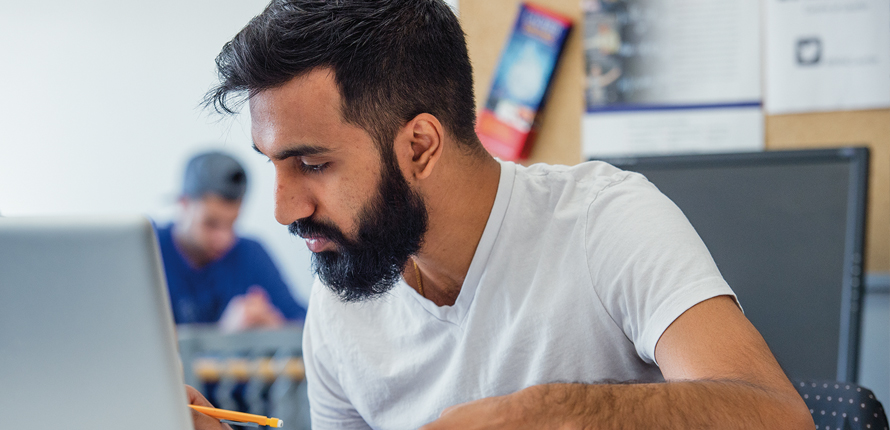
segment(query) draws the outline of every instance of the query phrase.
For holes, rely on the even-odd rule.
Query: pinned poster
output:
[[[744,151],[763,149],[763,126],[760,57],[760,4],[754,0],[583,0],[586,112],[582,120],[582,149],[584,158],[648,154]]]
[[[536,133],[538,112],[543,106],[552,77],[572,23],[570,19],[543,7],[529,3],[523,3],[520,7],[519,15],[496,70],[491,90],[477,121],[477,133],[482,143],[490,153],[504,160],[519,160],[527,157]]]
[[[766,54],[766,83],[765,108],[769,114],[884,108],[890,106],[890,0],[764,0],[766,4]]]

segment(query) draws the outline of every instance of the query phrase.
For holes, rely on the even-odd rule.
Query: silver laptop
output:
[[[174,325],[156,240],[149,221],[138,216],[100,219],[54,218],[0,218],[0,428],[65,429],[125,428],[131,430],[192,429],[183,382],[181,363],[176,348]]]

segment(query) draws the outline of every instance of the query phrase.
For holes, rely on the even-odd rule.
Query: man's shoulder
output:
[[[592,224],[602,225],[603,220],[624,218],[638,206],[661,198],[661,193],[643,176],[635,172],[625,171],[604,162],[588,162],[573,166],[534,165],[518,169],[513,191],[500,231],[498,245],[512,250],[519,249],[545,247],[567,247],[571,243],[584,247]]]
[[[172,233],[173,223],[159,224],[154,221],[152,221],[153,226],[157,237],[159,246],[162,250],[162,252],[171,252],[173,245]]]
[[[613,193],[633,193],[655,191],[654,186],[641,174],[620,169],[605,162],[597,161],[589,161],[572,166],[539,164],[518,168],[513,193],[519,207],[531,205],[552,210],[570,211],[574,210],[585,211],[606,189]]]
[[[567,192],[595,194],[602,190],[628,181],[633,182],[637,181],[648,182],[643,176],[637,173],[623,170],[602,161],[589,161],[572,166],[541,164],[535,164],[518,169],[517,176],[519,181],[524,181],[535,187],[545,187],[557,192]]]
[[[550,164],[544,163],[537,163],[527,166],[518,168],[529,175],[539,176],[550,175],[566,175],[577,178],[580,180],[606,176],[607,177],[615,174],[627,172],[606,162],[593,160],[573,165]]]
[[[243,236],[239,234],[236,239],[236,243],[233,248],[233,251],[244,256],[268,255],[266,249],[259,240],[249,236]]]
[[[260,241],[250,236],[244,236],[239,234],[237,237],[238,242],[238,246],[254,249],[264,249],[264,248]]]
[[[171,222],[160,224],[153,220],[151,222],[154,229],[158,237],[168,237],[172,235],[173,222]]]

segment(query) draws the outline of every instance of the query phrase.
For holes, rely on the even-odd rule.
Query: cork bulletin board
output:
[[[765,117],[766,150],[822,148],[846,145],[868,146],[871,150],[869,198],[865,261],[866,272],[890,272],[890,108],[879,110],[817,113],[770,116]],[[581,162],[581,122],[584,106],[583,55],[580,31],[576,28],[569,37],[553,80],[545,107],[541,113],[539,134],[527,163],[541,162],[572,165]],[[492,76],[517,14],[521,0],[459,0],[461,22],[466,33],[470,58],[473,63],[477,109],[484,102],[490,88]],[[537,0],[540,4],[573,19],[576,26],[582,25],[581,0]]]

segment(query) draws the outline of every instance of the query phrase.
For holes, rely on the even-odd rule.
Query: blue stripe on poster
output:
[[[748,102],[726,103],[702,104],[678,105],[657,105],[635,104],[623,104],[598,106],[593,108],[588,108],[585,112],[590,113],[632,112],[635,111],[660,111],[683,110],[706,109],[752,108],[762,106],[762,101],[752,101]]]

